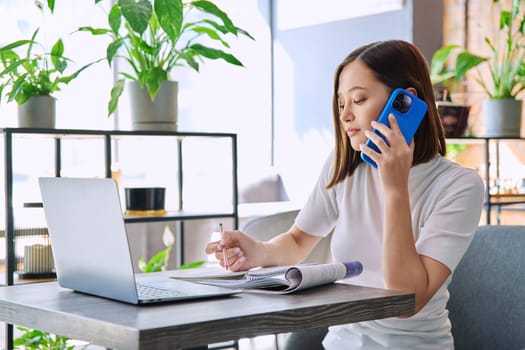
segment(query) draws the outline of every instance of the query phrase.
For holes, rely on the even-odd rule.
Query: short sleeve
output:
[[[443,190],[434,205],[434,209],[422,228],[416,243],[416,248],[419,254],[428,256],[441,262],[453,271],[463,256],[470,243],[479,224],[484,197],[484,184],[479,175],[471,169],[460,168],[447,176],[449,177],[448,182],[441,187]]]
[[[333,158],[333,151],[324,163],[321,173],[317,181],[304,206],[299,213],[296,219],[295,224],[303,231],[316,236],[327,236],[333,229],[337,220],[338,214],[338,209],[336,199],[336,193],[334,188],[326,189],[327,184],[332,170]]]

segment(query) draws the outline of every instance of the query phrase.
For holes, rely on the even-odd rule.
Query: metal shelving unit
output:
[[[5,201],[4,206],[5,228],[4,232],[6,240],[5,284],[10,285],[15,283],[16,260],[15,253],[15,240],[17,236],[15,225],[15,215],[13,206],[14,190],[14,171],[13,146],[16,138],[26,138],[30,140],[37,138],[51,139],[54,144],[54,176],[61,176],[63,163],[62,165],[63,141],[69,139],[95,139],[103,143],[103,154],[91,156],[103,158],[104,176],[110,178],[112,174],[113,157],[118,148],[118,140],[127,137],[138,137],[175,138],[177,146],[177,152],[173,152],[177,171],[178,208],[174,210],[169,210],[167,214],[160,216],[142,216],[125,217],[125,223],[141,223],[165,221],[175,221],[179,223],[180,233],[180,262],[184,261],[183,243],[184,235],[184,221],[214,218],[232,218],[234,229],[238,229],[238,190],[237,167],[237,134],[227,133],[181,132],[159,131],[130,131],[63,129],[4,128],[2,128],[4,152],[4,187]],[[199,138],[228,140],[231,144],[231,178],[232,184],[231,211],[205,211],[201,212],[185,211],[183,200],[184,196],[184,145],[186,140]],[[163,155],[163,160],[170,161],[169,156]],[[34,152],[43,152],[41,149]]]
[[[481,144],[483,148],[484,165],[483,178],[485,185],[485,197],[484,204],[486,211],[486,224],[490,225],[492,220],[491,215],[492,210],[496,210],[496,216],[497,224],[500,224],[499,212],[506,207],[510,208],[517,205],[525,204],[525,194],[505,193],[494,193],[491,181],[493,179],[500,180],[500,166],[501,158],[500,149],[502,144],[514,142],[524,142],[525,138],[517,137],[460,137],[456,138],[447,138],[447,142],[456,144],[460,143],[469,144]]]

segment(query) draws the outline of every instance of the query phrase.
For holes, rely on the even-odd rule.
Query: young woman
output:
[[[221,241],[208,244],[205,251],[223,262],[223,247],[231,270],[243,270],[258,266],[286,265],[297,263],[304,259],[322,237],[333,231],[331,251],[336,261],[360,260],[364,267],[363,274],[348,281],[354,284],[413,292],[416,296],[416,313],[410,317],[386,319],[331,327],[323,342],[326,349],[453,349],[453,342],[446,307],[450,277],[471,241],[480,219],[484,190],[483,183],[478,173],[443,158],[446,146],[443,128],[436,107],[427,64],[419,50],[410,43],[398,40],[370,43],[351,52],[338,67],[335,74],[333,105],[333,117],[335,136],[335,149],[322,168],[320,177],[309,198],[290,229],[267,242],[260,242],[238,231],[225,231]],[[428,110],[411,143],[407,145],[394,116],[389,116],[390,127],[375,122],[394,88],[404,88],[426,102]],[[369,156],[379,167],[374,168],[361,160],[360,152]],[[382,151],[378,152],[364,145],[368,138]],[[371,131],[375,128],[386,137],[387,142]]]

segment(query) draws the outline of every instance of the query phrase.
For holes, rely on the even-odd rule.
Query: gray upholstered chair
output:
[[[448,307],[456,350],[525,350],[525,226],[483,226],[478,229],[468,250],[455,271],[449,286],[450,296]],[[293,334],[287,341],[285,350],[308,349],[321,349],[320,340],[324,335],[325,330],[321,329],[301,334]]]
[[[456,350],[476,350],[491,349],[520,350],[525,348],[525,226],[482,226],[478,230],[471,244],[464,257],[456,269],[449,287],[450,295],[448,306]]]

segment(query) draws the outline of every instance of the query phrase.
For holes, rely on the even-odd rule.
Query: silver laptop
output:
[[[55,263],[58,282],[60,286],[84,293],[135,304],[194,299],[232,295],[240,291],[225,288],[208,286],[186,281],[177,280],[155,274],[135,274],[131,257],[117,186],[114,180],[106,178],[40,178],[39,182]]]

